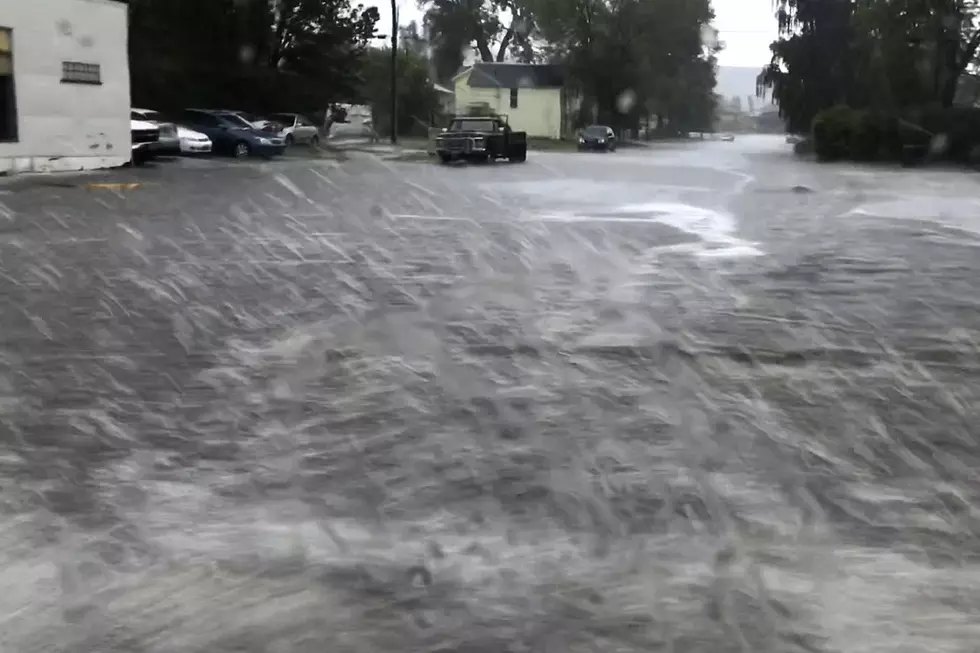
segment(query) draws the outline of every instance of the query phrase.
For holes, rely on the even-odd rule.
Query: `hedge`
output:
[[[845,106],[836,106],[819,112],[813,121],[812,132],[814,150],[821,161],[845,160],[860,161],[900,161],[908,163],[926,158],[961,163],[974,163],[980,160],[980,109],[927,107],[896,113],[856,109]]]

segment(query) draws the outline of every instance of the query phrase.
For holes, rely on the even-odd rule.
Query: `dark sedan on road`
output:
[[[212,140],[214,152],[227,154],[240,158],[259,156],[267,158],[285,153],[286,145],[283,138],[259,130],[239,116],[231,112],[210,110],[188,109],[181,113],[178,120],[181,124],[207,135]]]
[[[609,126],[599,125],[591,125],[581,131],[579,135],[578,148],[581,151],[591,150],[594,151],[615,151],[616,147],[616,140],[614,131]]]

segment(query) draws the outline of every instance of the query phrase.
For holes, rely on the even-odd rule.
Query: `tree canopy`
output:
[[[777,0],[774,7],[780,28],[780,38],[771,45],[772,61],[760,74],[760,85],[770,88],[791,131],[806,131],[818,111],[840,104],[863,108],[900,110],[911,107],[934,105],[950,107],[956,100],[960,82],[975,63],[980,42],[977,0]]]
[[[714,114],[715,56],[719,46],[703,39],[714,16],[709,0],[420,0],[425,12],[425,25],[433,50],[435,75],[446,81],[461,68],[467,51],[471,49],[482,62],[518,61],[562,63],[568,74],[569,88],[581,101],[579,122],[601,121],[620,126],[635,126],[642,118],[653,117],[656,126],[678,129],[701,129],[710,127]]]
[[[635,126],[651,117],[654,125],[674,129],[710,127],[714,114],[715,46],[706,47],[702,37],[713,16],[709,0],[417,0],[425,11],[422,25],[403,27],[401,54],[405,59],[404,84],[419,87],[398,91],[406,111],[426,113],[434,103],[431,82],[447,81],[460,70],[469,51],[481,61],[559,62],[567,72],[569,95],[579,100],[578,122],[600,120],[616,126]],[[377,9],[351,5],[351,0],[127,0],[130,16],[130,56],[134,102],[166,110],[191,105],[234,107],[257,112],[280,110],[315,111],[332,102],[353,100],[366,94],[385,95],[382,80],[387,59],[369,45],[376,38]]]
[[[129,38],[134,102],[167,109],[189,104],[237,107],[254,110],[282,110],[287,103],[299,110],[313,110],[351,95],[359,83],[358,69],[373,36],[379,12],[374,7],[353,6],[346,0],[125,0],[129,7],[130,31]]]
[[[397,89],[397,128],[400,134],[414,133],[421,136],[426,135],[431,116],[439,109],[439,97],[430,80],[429,62],[426,55],[424,44],[414,28],[410,26],[401,31],[399,38],[399,51],[395,61],[398,82]],[[391,69],[392,61],[390,47],[371,49],[365,58],[361,70],[362,83],[358,100],[368,103],[371,107],[374,124],[382,133],[390,129],[391,101]]]

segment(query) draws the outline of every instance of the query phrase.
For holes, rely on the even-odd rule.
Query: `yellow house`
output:
[[[560,139],[564,121],[563,110],[564,100],[562,68],[555,65],[480,62],[462,71],[454,78],[455,106],[456,113],[466,113],[469,108],[483,105],[498,114],[507,115],[509,123],[513,129],[527,132],[527,136]]]

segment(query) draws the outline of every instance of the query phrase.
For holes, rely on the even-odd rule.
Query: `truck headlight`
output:
[[[270,145],[272,144],[270,140],[266,138],[260,137],[257,140],[259,144],[264,145]]]
[[[585,139],[583,137],[579,137],[578,141],[580,145],[585,143]]]

